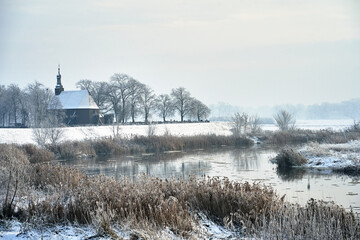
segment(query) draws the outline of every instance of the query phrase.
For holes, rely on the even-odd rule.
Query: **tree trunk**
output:
[[[145,124],[148,124],[148,112],[149,111],[145,110]]]

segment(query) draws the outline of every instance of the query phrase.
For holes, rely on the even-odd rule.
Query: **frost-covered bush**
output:
[[[15,145],[1,144],[0,147],[0,207],[1,211],[0,214],[0,218],[5,217],[11,217],[15,212],[15,208],[19,197],[27,192],[28,181],[28,177],[29,161],[26,154]]]
[[[279,154],[275,157],[274,161],[277,163],[279,168],[286,168],[303,165],[307,163],[307,160],[303,155],[296,151],[291,148],[288,148],[281,150]]]

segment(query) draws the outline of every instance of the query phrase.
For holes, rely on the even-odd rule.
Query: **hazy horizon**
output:
[[[57,65],[61,65],[62,80],[65,90],[76,90],[75,83],[81,79],[89,79],[95,81],[108,81],[113,73],[126,73],[153,88],[156,94],[170,93],[171,89],[182,86],[189,90],[193,96],[209,105],[224,102],[236,106],[253,107],[298,104],[311,105],[326,102],[333,103],[359,98],[360,80],[360,1],[322,0],[285,2],[280,0],[260,1],[180,0],[168,1],[162,0],[148,1],[142,0],[128,1],[103,0],[55,1],[36,0],[31,2],[23,0],[5,0],[0,3],[0,84],[7,85],[14,83],[23,88],[28,84],[37,81],[52,89],[56,84]]]

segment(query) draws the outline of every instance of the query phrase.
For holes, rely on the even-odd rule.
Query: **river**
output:
[[[156,155],[152,154],[133,155],[107,158],[85,159],[81,159],[61,162],[65,165],[70,165],[79,169],[90,175],[94,175],[101,174],[114,177],[117,179],[124,177],[130,178],[134,180],[142,174],[146,174],[150,176],[162,178],[186,178],[190,175],[194,175],[198,177],[204,176],[219,177],[226,177],[232,180],[242,182],[259,182],[273,187],[280,196],[286,194],[285,200],[295,203],[304,204],[311,198],[327,201],[333,201],[349,210],[351,207],[356,212],[360,212],[360,177],[354,177],[333,173],[329,171],[308,170],[302,169],[295,169],[291,171],[281,172],[277,171],[277,166],[268,160],[278,154],[276,149],[267,148],[256,146],[255,147],[243,149],[237,149],[225,147],[223,148],[210,150],[196,150],[189,152],[168,152]]]

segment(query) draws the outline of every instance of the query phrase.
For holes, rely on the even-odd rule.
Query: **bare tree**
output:
[[[147,136],[150,137],[156,136],[155,135],[157,129],[157,125],[155,124],[149,123],[151,124],[148,124],[147,132]]]
[[[114,111],[115,121],[117,123],[119,123],[121,120],[120,114],[121,110],[121,98],[117,89],[113,87],[113,84],[108,84],[107,87],[107,100],[110,105],[111,105],[111,109]]]
[[[241,115],[238,111],[237,114],[236,112],[232,118],[232,129],[234,136],[239,137],[237,136],[241,136],[241,130],[243,126],[243,120]]]
[[[20,88],[16,85],[15,84],[11,84],[8,88],[10,110],[9,119],[9,123],[10,125],[10,120],[11,114],[12,114],[15,126],[17,125],[18,116],[20,109],[20,102],[21,92]]]
[[[33,133],[34,139],[40,146],[44,147],[48,144],[55,146],[62,140],[64,131],[63,128],[63,123],[65,116],[65,111],[61,110],[61,106],[59,106],[60,102],[54,97],[49,106],[49,110],[47,115],[44,121],[42,121],[40,125],[33,129]]]
[[[261,122],[260,118],[256,115],[255,115],[251,117],[250,116],[250,121],[249,121],[251,133],[254,134],[256,134],[260,132],[261,131],[261,127],[260,126]]]
[[[140,111],[141,96],[141,92],[145,85],[135,80],[134,82],[133,80],[131,86],[130,84],[131,91],[130,89],[129,103],[129,107],[132,123],[135,123],[135,119]]]
[[[137,81],[131,77],[125,74],[123,74],[115,73],[111,78],[112,89],[114,87],[115,95],[119,97],[121,102],[121,109],[120,120],[124,123],[126,120],[128,116],[127,107],[128,102],[128,98],[133,94],[134,89],[132,85],[137,83]]]
[[[145,85],[144,85],[140,93],[140,98],[142,109],[143,107],[144,119],[145,123],[148,124],[148,119],[150,114],[150,110],[155,107],[156,101],[156,96],[151,88]]]
[[[62,140],[64,132],[63,130],[63,126],[61,125],[54,125],[54,121],[57,121],[55,116],[48,116],[49,118],[41,123],[41,124],[32,130],[34,139],[37,144],[42,147],[46,147],[47,144],[51,144],[51,145],[55,146]]]
[[[192,107],[191,108],[192,117],[193,116],[198,120],[196,121],[201,121],[202,119],[206,119],[209,115],[211,111],[207,106],[200,101],[196,99],[193,99],[191,103]]]
[[[248,114],[243,112],[241,116],[242,117],[244,132],[243,130],[244,134],[247,134],[248,126],[249,126],[249,122],[250,118]]]
[[[28,107],[29,112],[29,116],[30,124],[33,126],[39,126],[45,119],[47,114],[47,110],[53,96],[53,92],[48,89],[45,88],[42,83],[36,82],[35,83],[29,84],[26,89],[27,109]]]
[[[189,114],[191,113],[191,109],[192,109],[191,103],[192,99],[190,94],[185,88],[181,87],[177,88],[172,90],[171,96],[173,97],[173,101],[174,107],[178,112],[180,116],[182,122],[184,121],[184,117]]]
[[[160,118],[161,116],[162,118],[164,123],[166,122],[166,118],[173,115],[174,113],[174,107],[170,97],[168,94],[161,94],[163,95],[159,95],[156,101],[156,109],[158,110]]]
[[[10,109],[9,104],[10,100],[7,88],[3,85],[0,85],[0,113],[2,126],[5,126],[6,124],[6,118],[10,113]]]
[[[294,129],[296,120],[294,119],[293,115],[285,110],[280,110],[275,116],[274,114],[274,118],[276,122],[277,127],[282,131],[285,131]]]
[[[241,114],[238,112],[234,114],[234,115],[232,118],[233,132],[235,136],[239,136],[248,134],[249,130],[248,128],[249,126],[251,131],[252,131],[258,128],[259,128],[259,123],[260,119],[257,117],[250,117],[247,113],[243,113]]]
[[[76,87],[81,89],[83,90],[87,90],[99,108],[102,113],[107,113],[109,110],[108,92],[109,88],[107,82],[96,82],[86,79],[82,79],[84,80],[81,80],[76,83]]]

